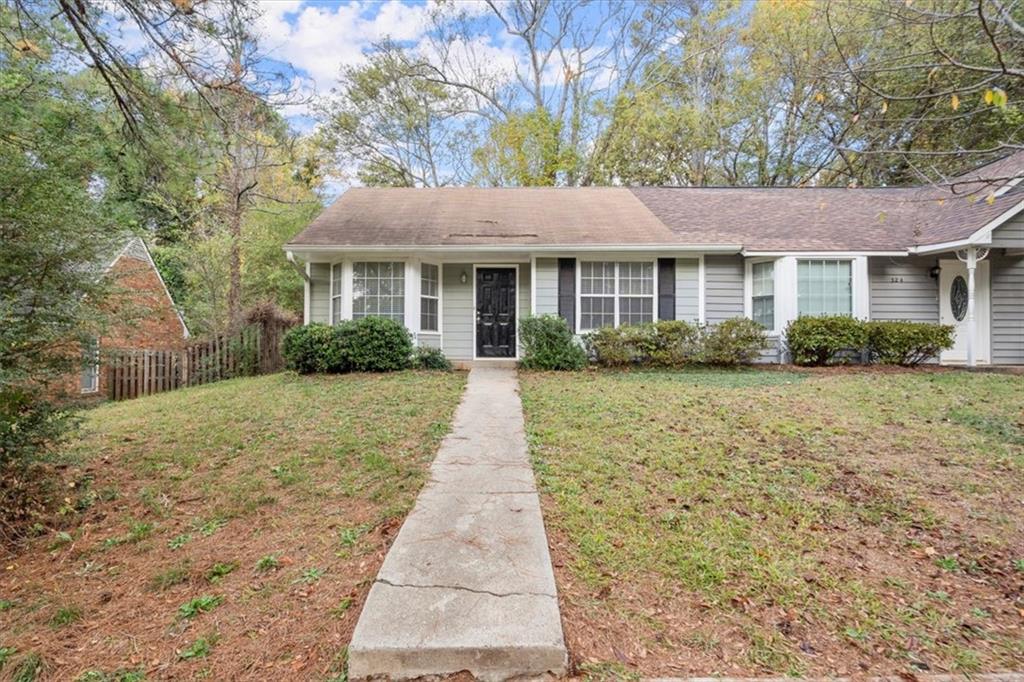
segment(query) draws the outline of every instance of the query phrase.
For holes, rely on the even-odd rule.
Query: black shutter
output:
[[[658,258],[658,320],[675,320],[675,258]]]
[[[575,289],[576,279],[575,274],[576,260],[572,258],[558,258],[558,313],[567,323],[570,329],[575,333],[576,328],[575,321],[576,294]]]

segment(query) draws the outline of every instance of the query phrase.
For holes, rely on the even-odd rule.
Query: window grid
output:
[[[421,331],[429,331],[434,332],[439,331],[439,266],[423,262],[421,266],[421,288],[420,325]]]
[[[774,262],[753,263],[751,272],[752,280],[752,305],[751,316],[754,321],[760,324],[767,330],[775,329],[774,314]]]
[[[331,265],[331,322],[335,324],[341,320],[342,294],[342,263]]]
[[[603,327],[650,322],[654,321],[654,264],[650,262],[614,262],[584,261],[579,263],[580,271],[580,331],[586,331]]]
[[[798,315],[803,316],[842,315],[852,315],[852,263],[848,260],[799,260],[798,265]]]
[[[353,319],[375,316],[387,318],[404,324],[404,262],[356,262],[353,268]]]

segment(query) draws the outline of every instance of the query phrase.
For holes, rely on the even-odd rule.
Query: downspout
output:
[[[286,251],[286,258],[288,261],[305,282],[309,283],[311,281],[310,277],[305,268],[298,263],[292,251]]]

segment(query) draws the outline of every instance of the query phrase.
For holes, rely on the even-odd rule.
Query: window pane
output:
[[[653,297],[625,297],[620,299],[619,310],[620,324],[639,324],[653,321]]]
[[[614,326],[614,297],[583,297],[581,301],[581,329],[586,330],[609,326]]]
[[[422,330],[429,331],[437,331],[437,319],[438,303],[437,299],[429,298],[425,298],[421,300],[421,316],[420,325]]]
[[[342,264],[336,264],[331,266],[331,280],[332,278],[331,289],[332,295],[336,296],[341,294],[342,284]]]
[[[357,319],[368,316],[384,316],[399,322],[404,322],[404,262],[365,262],[353,264],[353,318]],[[436,265],[433,271],[436,278]]]
[[[852,315],[852,262],[844,260],[815,261],[798,261],[798,313],[802,316],[835,315]]]

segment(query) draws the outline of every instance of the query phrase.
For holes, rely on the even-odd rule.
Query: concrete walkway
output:
[[[431,477],[391,547],[363,608],[348,651],[350,678],[381,676],[401,679],[466,671],[486,681],[566,672],[567,660],[554,581],[537,492],[527,452],[522,412],[515,369],[473,368],[450,435],[444,441],[431,470]]]

